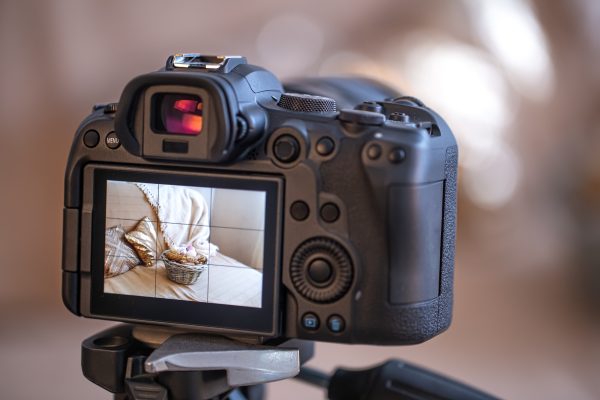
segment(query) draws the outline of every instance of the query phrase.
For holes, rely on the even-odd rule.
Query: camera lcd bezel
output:
[[[217,332],[229,332],[258,334],[268,336],[278,336],[279,326],[280,244],[283,182],[278,177],[262,176],[247,177],[233,174],[203,173],[170,169],[120,168],[101,166],[89,167],[88,178],[84,182],[84,209],[91,210],[90,278],[89,287],[89,316],[135,322],[155,323],[200,328]],[[104,293],[104,255],[106,220],[106,182],[109,180],[150,183],[158,183],[189,186],[245,190],[257,190],[266,192],[264,240],[262,299],[260,308],[200,302],[108,293]]]

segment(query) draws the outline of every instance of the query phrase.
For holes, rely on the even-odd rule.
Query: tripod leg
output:
[[[360,370],[353,370],[337,369],[332,377],[323,372],[303,367],[300,373],[296,378],[312,385],[321,387],[328,390],[328,400],[432,400],[494,400],[498,398],[477,389],[431,371],[404,362],[400,360],[390,360],[382,364],[371,368]]]
[[[338,369],[330,380],[328,394],[330,400],[374,399],[381,400],[402,400],[406,399],[419,400],[437,399],[442,400],[495,400],[495,397],[457,381],[428,370],[397,360],[390,360],[380,365],[366,370],[353,371]]]
[[[244,395],[246,400],[263,400],[266,394],[265,385],[259,384],[260,385],[255,385],[243,387],[238,390]],[[230,400],[234,400],[232,397]]]

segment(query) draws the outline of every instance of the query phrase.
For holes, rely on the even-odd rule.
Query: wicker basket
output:
[[[164,263],[167,271],[167,275],[169,279],[176,283],[188,285],[196,283],[201,273],[207,268],[207,264],[185,264],[176,262],[168,259],[163,253],[160,258]]]

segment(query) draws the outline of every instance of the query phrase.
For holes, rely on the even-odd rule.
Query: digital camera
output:
[[[63,230],[62,293],[65,306],[76,315],[141,324],[164,325],[215,334],[253,338],[261,342],[290,338],[335,342],[390,345],[420,343],[445,330],[451,322],[457,186],[457,143],[443,119],[414,97],[369,98],[378,85],[356,80],[316,79],[284,86],[270,71],[246,63],[245,57],[178,54],[170,57],[163,69],[137,77],[126,86],[118,103],[97,105],[76,131],[66,168]],[[348,101],[362,95],[361,101],[348,108]]]

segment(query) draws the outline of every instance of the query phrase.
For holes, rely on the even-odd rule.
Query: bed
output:
[[[104,292],[109,293],[214,303],[240,306],[261,307],[263,273],[261,269],[254,268],[234,258],[227,256],[219,247],[209,243],[211,248],[206,268],[195,283],[190,285],[179,284],[170,280],[163,261],[154,262],[149,266],[142,262],[128,271],[114,276],[104,278]],[[107,192],[107,228],[118,224],[128,231],[132,230],[139,220],[145,217],[152,217],[158,230],[156,254],[160,254],[166,247],[156,212],[148,201],[143,192],[135,184],[127,182],[111,182]]]
[[[205,302],[252,307],[261,307],[262,273],[218,252],[211,257],[207,269],[201,273],[197,282],[191,285],[178,284],[168,279],[165,267],[161,260],[153,268],[140,265],[123,274],[105,279],[104,284],[105,293],[128,294],[143,296]]]

